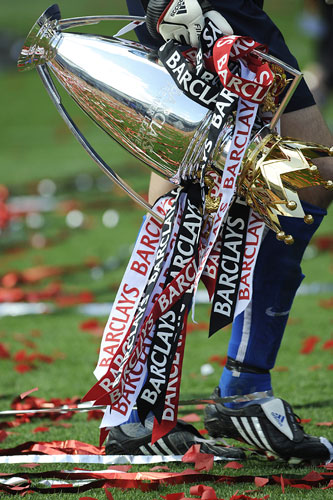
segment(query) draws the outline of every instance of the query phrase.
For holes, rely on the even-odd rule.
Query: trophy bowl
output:
[[[198,181],[204,148],[212,118],[213,112],[186,96],[178,87],[159,59],[156,50],[132,41],[113,36],[66,32],[70,28],[114,20],[135,20],[143,23],[145,18],[122,16],[97,16],[62,19],[58,5],[54,4],[39,17],[27,37],[18,60],[18,70],[36,69],[57,109],[77,139],[101,169],[132,198],[147,210],[155,214],[150,205],[126,183],[121,178],[94,149],[78,128],[64,107],[54,81],[58,82],[85,113],[92,120],[113,139],[150,168],[175,184],[181,184],[184,180]],[[252,130],[252,138],[244,157],[242,171],[238,181],[238,192],[262,216],[269,227],[278,233],[281,229],[277,215],[304,217],[304,213],[298,201],[297,190],[308,185],[327,185],[314,170],[311,161],[313,157],[331,154],[333,150],[317,144],[305,145],[299,141],[289,140],[287,147],[282,146],[286,164],[292,164],[291,170],[298,172],[293,182],[290,175],[285,187],[283,177],[286,171],[281,171],[281,177],[276,181],[276,172],[267,174],[267,163],[281,157],[282,140],[274,129],[303,74],[270,55],[255,51],[263,58],[295,76],[269,125],[264,126],[259,119]],[[231,113],[219,134],[210,157],[208,167],[218,172],[222,172],[233,135],[235,116]]]

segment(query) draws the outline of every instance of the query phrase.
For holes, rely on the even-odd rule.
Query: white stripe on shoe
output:
[[[239,423],[237,417],[231,417],[231,419],[234,425],[239,433],[242,437],[244,441],[255,446],[256,446],[254,442],[252,442],[250,438],[243,429]]]
[[[247,433],[250,437],[251,439],[258,448],[262,448],[263,447],[262,442],[259,441],[255,435],[253,431],[249,422],[249,419],[246,417],[241,417],[241,420],[244,427]]]
[[[264,431],[261,426],[258,418],[256,417],[252,417],[252,421],[257,433],[258,437],[262,443],[264,445],[260,447],[270,451],[274,453],[276,453],[271,447],[268,442],[265,435]]]
[[[164,453],[164,454],[168,455],[172,455],[173,453],[170,449],[162,439],[159,439],[157,442],[160,447]]]

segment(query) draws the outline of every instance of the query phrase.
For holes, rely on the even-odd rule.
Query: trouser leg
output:
[[[287,234],[293,234],[295,241],[294,245],[289,246],[277,240],[275,235],[272,231],[268,231],[261,246],[254,275],[253,294],[251,302],[243,313],[237,317],[233,324],[231,336],[228,348],[228,355],[231,359],[223,371],[219,385],[222,396],[227,396],[272,390],[271,379],[269,371],[274,365],[295,295],[303,277],[300,264],[305,250],[313,235],[319,226],[326,212],[322,209],[303,202],[304,212],[314,215],[314,224],[306,225],[302,219],[283,217],[282,226]]]

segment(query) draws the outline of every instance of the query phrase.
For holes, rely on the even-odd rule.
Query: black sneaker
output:
[[[145,426],[139,423],[132,423],[114,427],[110,429],[105,446],[105,451],[106,455],[125,455],[184,455],[193,444],[200,444],[200,451],[203,453],[211,454],[225,460],[241,460],[245,458],[245,454],[241,449],[233,447],[224,447],[213,444],[203,438],[200,434],[194,427],[179,420],[174,428],[166,435],[156,441],[153,445],[151,444],[152,428],[152,422],[147,421]]]
[[[239,409],[230,409],[219,403],[207,405],[205,411],[205,427],[212,438],[226,437],[245,442],[260,449],[266,450],[270,454],[277,456],[292,463],[309,462],[313,464],[317,463],[331,462],[333,458],[333,444],[325,438],[307,435],[300,424],[300,420],[293,412],[292,408],[286,401],[274,397],[261,404],[252,404]],[[218,387],[215,391],[214,397],[219,398],[219,390]]]

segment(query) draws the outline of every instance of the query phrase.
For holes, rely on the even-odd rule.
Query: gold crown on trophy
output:
[[[312,215],[304,213],[298,194],[298,190],[312,186],[322,186],[328,189],[333,189],[333,180],[324,180],[319,173],[317,166],[312,163],[313,159],[325,156],[333,156],[333,148],[326,147],[318,144],[301,142],[291,138],[283,138],[277,134],[267,133],[266,137],[260,140],[257,145],[253,141],[243,166],[238,182],[238,194],[244,197],[249,205],[260,215],[269,227],[277,233],[277,238],[288,244],[294,243],[291,235],[286,235],[282,229],[278,216],[284,216],[303,217],[305,223],[310,224],[314,221]]]

